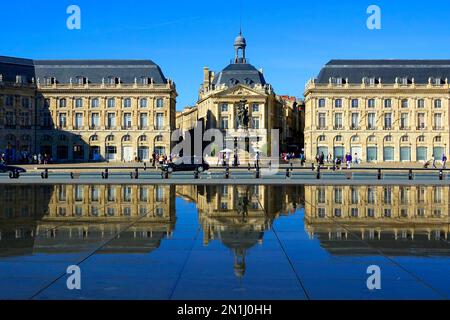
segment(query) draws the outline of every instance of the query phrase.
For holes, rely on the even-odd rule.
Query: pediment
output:
[[[252,88],[242,85],[238,85],[238,86],[224,90],[214,95],[215,97],[236,96],[241,96],[245,97],[252,96],[266,96],[266,94],[259,92],[256,90]]]

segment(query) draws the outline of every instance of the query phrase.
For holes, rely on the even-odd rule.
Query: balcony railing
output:
[[[433,126],[433,130],[437,131],[438,130],[444,130],[443,126]]]
[[[336,130],[342,130],[345,128],[342,126],[334,126],[333,129]]]
[[[319,130],[327,130],[327,126],[317,126],[316,129]]]
[[[412,128],[409,126],[400,126],[400,130],[405,131],[409,130]]]
[[[392,130],[392,126],[385,126],[384,125],[383,130]]]
[[[416,127],[416,130],[426,130],[426,126],[424,125],[420,125]]]
[[[350,129],[353,130],[361,130],[361,127],[360,126],[352,125]]]
[[[367,130],[376,130],[376,126],[372,125],[368,125],[367,128]]]

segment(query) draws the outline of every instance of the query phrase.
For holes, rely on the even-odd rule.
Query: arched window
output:
[[[392,142],[392,137],[390,134],[388,137],[387,135],[384,139],[385,142]]]
[[[109,142],[113,142],[115,139],[116,138],[112,135],[108,135],[110,136],[107,136],[106,141]]]
[[[123,142],[130,142],[131,140],[131,136],[129,135],[125,135],[122,139]]]
[[[139,142],[146,142],[147,140],[147,136],[144,135],[139,137]]]
[[[98,140],[98,135],[94,135],[90,137],[90,141],[93,142],[99,141]]]

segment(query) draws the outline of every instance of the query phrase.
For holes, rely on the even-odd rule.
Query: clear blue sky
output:
[[[218,71],[225,67],[233,56],[233,41],[239,30],[240,0],[217,1],[193,0],[156,1],[148,0],[107,1],[103,0],[77,0],[39,1],[23,0],[19,1],[2,1],[0,13],[2,25],[0,29],[1,55],[6,55],[38,59],[152,59],[161,66],[166,76],[175,79],[179,92],[178,109],[195,104],[204,65]],[[263,68],[266,78],[274,87],[277,93],[302,96],[305,82],[310,78],[316,76],[323,65],[332,58],[450,58],[450,31],[448,17],[450,10],[450,1],[436,0],[421,1],[393,0],[302,1],[296,0],[261,1],[243,0],[243,30],[248,43],[247,55],[256,68]],[[367,7],[372,4],[380,5],[382,12],[382,30],[372,31],[366,28]],[[66,9],[71,3],[81,7],[82,30],[71,30],[66,29]]]

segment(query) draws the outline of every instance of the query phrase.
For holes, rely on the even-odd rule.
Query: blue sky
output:
[[[166,76],[176,81],[179,94],[178,109],[195,104],[204,65],[218,71],[225,67],[233,56],[233,41],[239,30],[240,14],[240,0],[218,1],[195,0],[187,1],[102,0],[12,1],[2,1],[0,13],[2,24],[0,31],[1,55],[6,55],[38,59],[152,59],[161,66]],[[334,58],[425,58],[445,59],[450,58],[450,33],[448,21],[450,1],[434,0],[423,1],[383,0],[302,1],[297,0],[262,1],[242,0],[243,31],[248,43],[247,56],[257,68],[263,68],[267,81],[273,85],[277,93],[302,96],[305,83],[309,78],[316,76],[326,62]],[[82,30],[68,30],[66,26],[66,8],[73,3],[81,7]],[[382,30],[370,30],[366,27],[367,9],[372,3],[380,6],[382,13]]]

